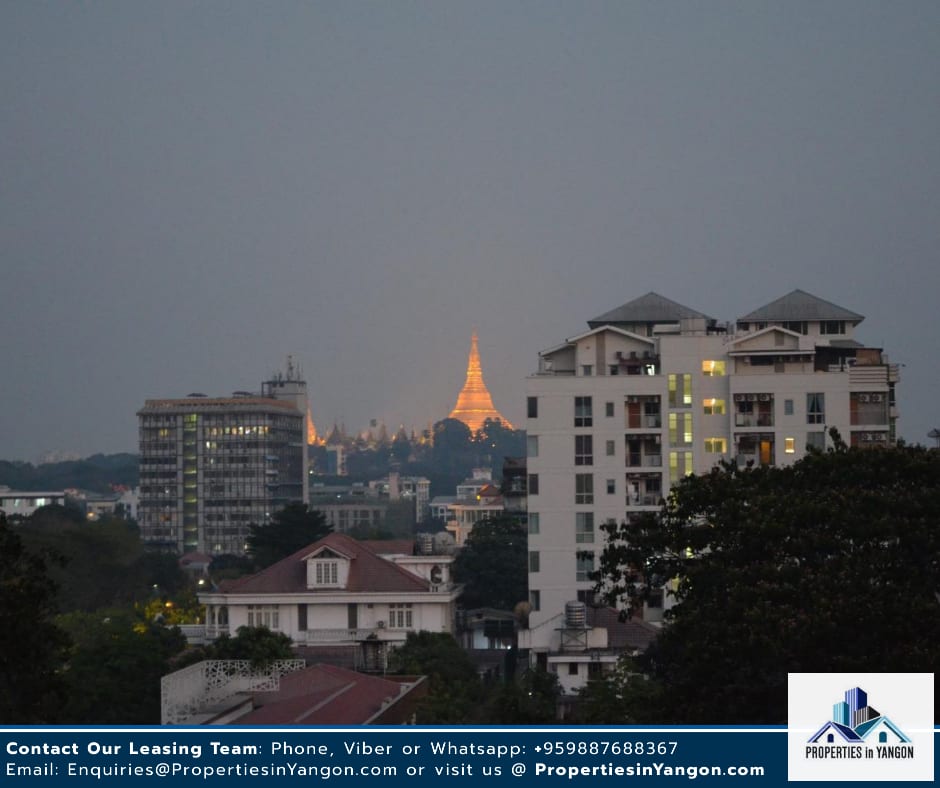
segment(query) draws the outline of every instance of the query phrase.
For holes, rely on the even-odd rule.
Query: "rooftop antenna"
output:
[[[933,438],[937,444],[936,448],[940,448],[940,429],[934,428],[928,433],[928,437]]]

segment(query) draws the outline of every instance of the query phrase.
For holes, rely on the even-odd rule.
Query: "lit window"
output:
[[[725,438],[709,438],[705,440],[705,453],[712,453],[725,454],[727,451],[727,442]]]
[[[724,399],[711,398],[703,399],[703,411],[704,415],[724,415],[725,413],[726,404]]]
[[[786,437],[784,443],[785,441],[785,453],[790,454],[795,453],[795,439],[791,437]]]
[[[702,374],[707,377],[717,377],[725,375],[725,362],[717,360],[702,360]]]

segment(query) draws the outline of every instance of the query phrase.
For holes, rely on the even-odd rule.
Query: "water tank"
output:
[[[586,606],[584,602],[578,601],[570,601],[565,604],[565,627],[571,629],[581,629],[586,627]]]
[[[433,554],[434,542],[433,534],[424,532],[417,534],[417,541],[418,553],[422,555],[429,555]]]

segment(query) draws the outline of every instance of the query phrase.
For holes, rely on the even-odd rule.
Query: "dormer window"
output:
[[[330,561],[314,561],[315,571],[315,577],[316,585],[336,585],[338,582],[338,562],[334,560]]]
[[[350,558],[338,552],[328,548],[323,548],[317,552],[307,557],[307,587],[312,590],[321,589],[341,589],[346,587],[349,573]]]

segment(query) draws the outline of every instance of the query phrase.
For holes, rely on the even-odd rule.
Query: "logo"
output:
[[[914,758],[914,747],[910,739],[891,719],[868,704],[868,693],[858,686],[844,692],[844,700],[834,704],[832,718],[809,738],[808,742],[817,747],[807,746],[806,757],[837,757],[840,751],[830,752],[829,745],[847,745],[861,749],[867,742],[875,745],[874,751],[869,747],[858,753],[849,748],[842,757],[865,757]]]
[[[787,745],[788,781],[838,781],[860,783],[878,781],[932,781],[934,777],[934,673],[790,673],[788,677],[788,718]]]

